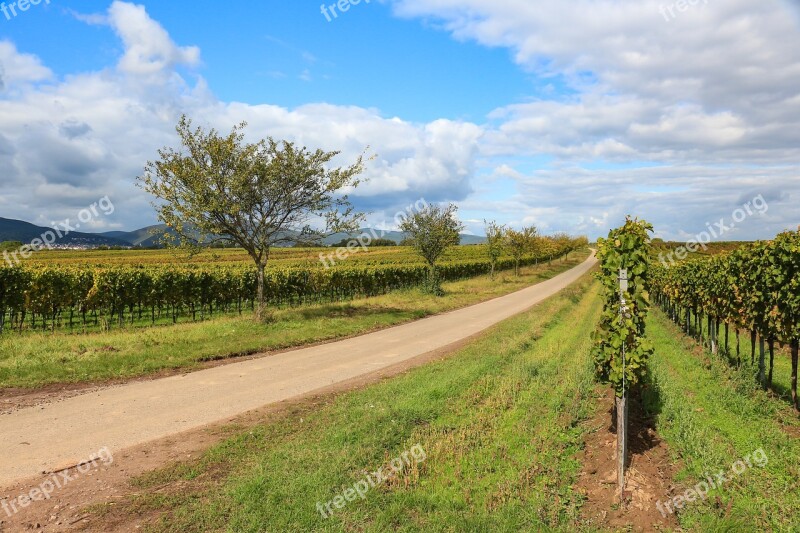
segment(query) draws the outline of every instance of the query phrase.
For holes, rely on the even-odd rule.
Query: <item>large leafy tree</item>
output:
[[[456,217],[457,209],[456,205],[442,206],[430,204],[420,210],[403,216],[400,225],[400,230],[408,235],[408,242],[426,262],[429,268],[428,282],[426,286],[429,292],[436,294],[442,294],[441,286],[436,269],[437,262],[449,247],[460,244],[460,233],[464,227]]]
[[[331,233],[355,231],[363,217],[355,212],[345,192],[357,186],[364,168],[363,158],[359,157],[351,166],[329,169],[328,165],[340,152],[311,151],[287,141],[277,141],[270,137],[254,143],[244,142],[245,123],[236,126],[224,137],[213,129],[192,128],[191,120],[183,116],[176,127],[182,146],[180,150],[167,147],[159,151],[159,160],[146,163],[144,174],[138,178],[139,186],[157,198],[154,204],[160,220],[173,230],[167,237],[171,244],[195,253],[203,246],[216,243],[229,243],[242,247],[252,259],[257,269],[257,316],[260,320],[266,317],[264,297],[265,270],[273,247],[296,242],[315,243]]]

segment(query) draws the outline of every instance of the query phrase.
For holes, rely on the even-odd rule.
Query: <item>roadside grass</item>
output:
[[[485,276],[444,284],[445,297],[433,297],[417,289],[398,291],[386,295],[340,303],[277,309],[272,323],[257,324],[251,316],[216,318],[208,321],[142,329],[83,334],[52,333],[7,334],[0,337],[0,394],[3,388],[35,388],[56,383],[81,383],[140,377],[168,370],[196,368],[204,362],[289,348],[361,334],[477,303],[510,293],[555,276],[583,262],[589,256],[588,250],[572,254],[570,259],[525,268],[519,278],[508,272],[501,272],[494,281]]]
[[[116,526],[135,516],[156,516],[144,530],[197,532],[216,531],[516,531],[521,530],[574,531],[579,525],[580,495],[573,491],[581,467],[576,456],[582,444],[584,429],[578,424],[594,411],[594,372],[589,356],[591,332],[602,308],[596,283],[589,276],[523,314],[498,324],[471,344],[447,358],[370,387],[333,397],[323,406],[302,406],[282,419],[250,429],[210,449],[198,460],[172,465],[134,480],[133,494],[111,507],[93,509],[97,519]],[[416,444],[425,449],[426,460],[403,471],[396,479],[376,487],[324,519],[315,504],[327,502]]]
[[[694,531],[799,531],[800,509],[800,419],[782,397],[762,391],[754,379],[749,363],[749,341],[745,366],[741,370],[730,366],[723,356],[714,356],[702,350],[695,341],[687,337],[659,310],[654,310],[649,321],[648,335],[655,344],[656,352],[651,361],[652,374],[660,400],[649,407],[658,414],[658,431],[683,466],[677,481],[682,488],[674,493],[681,494],[707,476],[723,470],[730,479],[719,488],[711,491],[708,499],[688,503],[677,514],[682,527]],[[767,466],[747,468],[741,475],[731,474],[735,462],[751,455],[762,448],[768,459]],[[776,366],[776,379],[785,371],[782,363]],[[664,494],[662,501],[668,501],[669,495]]]

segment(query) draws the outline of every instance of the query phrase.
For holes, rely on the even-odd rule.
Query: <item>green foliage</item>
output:
[[[360,239],[356,238],[346,238],[332,245],[333,248],[345,248],[353,242],[355,241],[359,243],[359,247],[363,244],[366,248],[372,247],[390,247],[397,246],[396,242],[390,239],[380,238],[370,240],[368,239]]]
[[[519,262],[527,253],[533,253],[537,246],[537,229],[533,226],[523,228],[520,232],[510,228],[505,231],[505,246],[515,261],[515,273],[519,276]]]
[[[766,338],[789,340],[800,338],[800,231],[782,233],[771,241],[747,244],[728,254],[723,254],[706,259],[685,261],[671,266],[660,265],[655,267],[652,283],[653,292],[669,303],[707,315],[738,328],[751,330]]]
[[[4,241],[0,243],[0,252],[7,251],[11,252],[19,250],[23,245],[23,243],[19,241]]]
[[[441,293],[441,278],[437,271],[437,262],[449,247],[457,246],[460,242],[460,233],[465,227],[456,217],[457,208],[453,203],[446,207],[435,205],[429,205],[418,211],[403,216],[400,225],[400,230],[408,235],[414,249],[427,263],[429,267],[429,275],[425,287],[430,293]]]
[[[797,347],[800,336],[800,230],[793,232],[784,232],[771,241],[753,243],[741,246],[733,252],[702,260],[691,260],[669,266],[661,265],[655,269],[651,288],[664,308],[672,311],[673,319],[689,310],[696,315],[706,315],[712,324],[725,323],[737,330],[745,329],[769,342],[781,341],[792,345],[792,393],[794,406],[800,411],[800,398],[797,393],[798,356]],[[764,374],[764,358],[760,362],[759,378],[766,389],[771,382],[773,361],[771,357],[769,377]]]
[[[59,328],[68,325],[94,325],[101,321],[108,325],[132,322],[175,320],[184,316],[199,319],[221,312],[240,312],[255,306],[257,298],[257,270],[241,261],[224,261],[217,257],[216,262],[179,265],[164,261],[167,252],[125,252],[105,252],[109,264],[87,264],[35,262],[19,267],[0,266],[0,331],[6,329]],[[359,253],[332,268],[323,268],[311,250],[281,249],[277,251],[275,265],[265,270],[264,298],[268,304],[275,305],[327,302],[383,294],[393,290],[427,285],[430,281],[429,266],[417,259],[411,250],[394,248]],[[457,280],[490,273],[491,268],[481,247],[461,246],[452,248],[437,267],[436,282]],[[141,262],[143,258],[153,256],[160,261],[137,265],[110,260],[129,256]],[[497,268],[508,269],[516,264],[509,256],[498,259]],[[540,256],[528,255],[523,260],[523,264],[533,264],[541,260]],[[234,260],[241,253],[231,249],[229,253]],[[567,253],[571,248],[559,249],[559,256]]]
[[[390,239],[378,238],[369,243],[368,246],[375,247],[390,247],[397,246],[396,242]]]
[[[488,222],[484,221],[486,225],[486,249],[489,259],[491,267],[491,274],[494,278],[497,262],[503,254],[505,250],[506,230],[505,226],[497,224],[495,221]]]
[[[649,234],[653,228],[649,223],[628,217],[624,226],[611,231],[606,239],[598,239],[600,270],[599,278],[602,283],[605,304],[601,320],[592,337],[594,342],[593,353],[598,377],[613,386],[618,397],[623,397],[623,391],[637,387],[643,380],[647,371],[647,361],[653,351],[652,346],[645,340],[645,323],[649,306],[647,287],[650,265]],[[628,291],[621,292],[619,280],[620,269],[627,269],[628,281]],[[624,298],[626,305],[624,311],[620,312],[620,295]]]
[[[182,144],[182,150],[167,148],[159,150],[159,161],[146,163],[144,175],[138,178],[140,186],[158,200],[153,204],[160,220],[174,231],[165,233],[165,241],[196,252],[200,243],[234,243],[246,250],[258,269],[258,318],[264,318],[264,271],[273,247],[298,241],[318,242],[328,233],[355,230],[363,217],[355,213],[343,191],[360,185],[358,177],[364,170],[362,157],[349,167],[330,170],[325,166],[340,152],[310,151],[288,142],[268,138],[253,144],[244,142],[245,122],[234,128],[228,136],[221,136],[214,130],[193,129],[191,121],[184,115],[176,128]],[[309,223],[315,219],[326,220],[325,231],[313,229]]]

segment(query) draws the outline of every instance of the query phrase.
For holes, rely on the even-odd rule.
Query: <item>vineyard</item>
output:
[[[247,264],[247,255],[240,250],[219,250],[209,257],[205,254],[178,266],[175,254],[167,251],[109,251],[78,254],[51,252],[38,253],[21,267],[0,267],[0,331],[108,328],[114,325],[172,323],[184,316],[196,322],[221,313],[241,313],[254,307],[257,280],[255,269]],[[266,298],[271,305],[296,305],[343,300],[377,295],[422,284],[428,275],[428,269],[409,247],[372,248],[357,253],[327,269],[319,259],[321,253],[329,253],[331,249],[278,249],[266,273]],[[487,274],[491,268],[484,246],[463,246],[449,250],[438,270],[442,280],[449,281]],[[521,264],[529,265],[565,255],[583,245],[583,241],[559,241],[543,239],[539,252],[525,256]],[[514,268],[514,258],[502,257],[497,266],[502,269]]]
[[[715,354],[721,350],[735,358],[735,363],[741,365],[740,333],[749,333],[750,347],[750,363],[755,367],[758,352],[757,378],[765,389],[772,386],[776,345],[790,345],[792,364],[791,388],[793,405],[800,411],[800,401],[797,396],[798,342],[800,338],[800,231],[782,233],[773,240],[745,245],[730,253],[699,260],[691,260],[671,266],[657,265],[653,270],[651,285],[654,297],[666,312],[688,332],[697,334]],[[731,329],[736,335],[736,356],[730,353]],[[724,340],[720,341],[720,331],[724,327]],[[769,354],[769,368],[767,369],[767,350]]]

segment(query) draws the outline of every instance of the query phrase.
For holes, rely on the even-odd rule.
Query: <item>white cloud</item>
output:
[[[548,100],[533,100],[499,107],[483,125],[447,120],[418,124],[360,107],[311,103],[295,108],[218,101],[193,69],[201,67],[200,49],[178,43],[139,5],[115,0],[106,13],[78,17],[83,22],[108,25],[119,37],[124,49],[117,63],[100,72],[76,73],[59,80],[36,56],[20,52],[12,42],[0,41],[0,164],[2,168],[2,214],[39,222],[65,218],[104,195],[112,195],[118,208],[114,224],[128,228],[152,222],[146,196],[133,186],[134,179],[161,146],[175,144],[174,124],[183,112],[223,131],[246,119],[250,137],[286,138],[311,147],[342,151],[339,162],[346,164],[370,146],[369,181],[354,195],[360,207],[390,214],[423,196],[430,201],[460,201],[465,219],[495,218],[517,225],[532,223],[549,230],[601,234],[630,212],[650,218],[667,237],[702,231],[707,217],[725,216],[740,199],[762,193],[772,201],[769,215],[742,229],[736,237],[762,237],[797,224],[796,207],[800,192],[800,20],[781,0],[730,0],[701,3],[667,23],[658,10],[665,0],[497,0],[395,0],[395,11],[401,16],[427,19],[459,39],[510,48],[520,68],[569,86],[568,95],[553,89]],[[293,47],[310,78],[315,58]]]
[[[144,6],[116,0],[109,8],[108,21],[125,45],[125,52],[118,65],[120,72],[137,75],[149,75],[153,76],[170,74],[175,67],[183,65],[196,66],[200,60],[200,49],[194,46],[180,47],[173,42],[165,29],[149,17]]]
[[[276,106],[220,102],[210,94],[202,77],[192,87],[175,69],[199,65],[199,49],[175,45],[164,28],[150,17],[143,7],[115,0],[106,15],[92,15],[87,22],[108,24],[120,37],[125,51],[115,68],[55,80],[35,56],[20,53],[9,43],[0,43],[0,63],[11,75],[7,78],[15,82],[39,82],[18,93],[0,92],[0,161],[8,164],[2,187],[4,201],[3,215],[45,224],[52,220],[66,218],[108,193],[118,207],[113,225],[129,228],[154,222],[147,196],[133,185],[148,159],[156,158],[156,149],[177,143],[174,127],[181,113],[198,118],[198,124],[226,131],[241,121],[249,122],[248,135],[253,139],[269,136],[291,140],[309,147],[343,152],[336,162],[348,165],[368,148],[379,157],[368,163],[368,182],[356,192],[360,207],[376,211],[373,219],[391,218],[397,209],[424,197],[430,201],[461,200],[469,194],[472,171],[482,129],[472,124],[442,120],[417,125],[400,119],[382,117],[377,110],[312,103],[292,110]]]
[[[35,55],[19,53],[15,45],[11,41],[2,40],[0,43],[0,95],[4,91],[8,91],[20,84],[43,81],[51,78],[53,74],[49,69],[42,65],[39,59]]]
[[[572,89],[573,95],[502,107],[489,116],[494,127],[485,134],[481,152],[502,166],[504,159],[524,155],[555,158],[553,163],[529,178],[518,178],[527,206],[509,216],[517,221],[549,204],[563,207],[547,224],[579,218],[584,221],[565,229],[590,231],[591,224],[619,220],[627,210],[643,213],[676,235],[679,226],[689,231],[707,213],[723,210],[728,197],[749,189],[779,190],[797,200],[800,193],[797,163],[800,159],[800,29],[794,1],[770,0],[755,3],[748,0],[699,2],[666,21],[660,8],[675,4],[665,0],[505,0],[499,3],[482,0],[395,0],[394,9],[399,16],[427,19],[458,38],[511,49],[520,67],[542,76],[560,77]],[[770,219],[761,221],[745,235],[767,237],[771,231],[797,226],[796,211],[788,204],[777,204]],[[643,194],[630,187],[636,182],[644,191],[668,184],[684,183],[690,196]],[[604,166],[627,166],[622,170],[596,172]],[[693,167],[689,178],[685,166]]]

